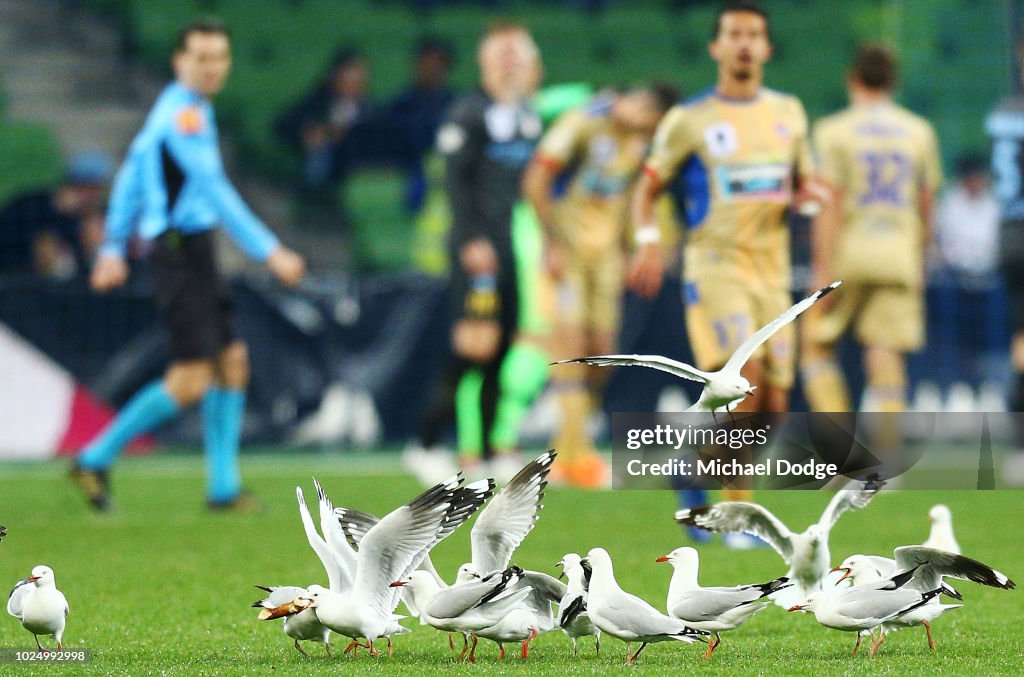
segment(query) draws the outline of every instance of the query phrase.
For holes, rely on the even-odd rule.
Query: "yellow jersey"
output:
[[[559,209],[558,228],[573,252],[585,260],[595,260],[607,254],[610,248],[622,249],[623,235],[628,219],[628,194],[641,169],[649,142],[643,134],[624,129],[614,123],[609,116],[614,97],[598,96],[580,108],[571,110],[562,115],[545,135],[538,146],[536,158],[556,170],[571,169],[574,175]]]
[[[891,102],[869,105],[855,105],[819,121],[813,130],[821,177],[842,191],[842,218],[833,260],[834,275],[845,280],[916,286],[920,285],[925,245],[919,208],[921,190],[937,191],[942,179],[938,145],[933,128],[926,120]]]
[[[745,278],[760,281],[772,287],[788,289],[790,281],[789,238],[786,212],[792,201],[796,182],[812,174],[812,160],[808,142],[808,124],[802,104],[793,96],[764,88],[753,98],[742,100],[727,99],[713,90],[670,110],[659,125],[644,170],[663,186],[678,177],[688,234],[684,271],[687,280],[696,279],[709,269],[731,268]]]

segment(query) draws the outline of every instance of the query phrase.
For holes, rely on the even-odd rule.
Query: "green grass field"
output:
[[[589,644],[572,660],[569,640],[557,631],[535,639],[527,662],[514,657],[498,663],[496,646],[481,642],[478,665],[457,664],[442,635],[409,619],[412,634],[398,637],[393,658],[328,658],[320,647],[307,645],[311,660],[297,654],[277,622],[258,622],[250,604],[259,597],[253,584],[327,584],[321,565],[307,545],[297,517],[293,488],[299,483],[312,496],[311,476],[316,474],[337,504],[383,513],[419,492],[413,481],[390,470],[389,460],[293,454],[246,458],[246,483],[267,506],[259,515],[209,515],[202,509],[202,470],[199,457],[161,457],[124,461],[115,472],[116,514],[99,516],[88,512],[59,464],[0,466],[0,520],[11,532],[0,546],[0,585],[5,591],[40,562],[52,566],[71,607],[64,648],[91,648],[95,653],[90,666],[0,666],[0,674],[64,673],[115,674],[309,674],[320,672],[403,674],[608,674],[623,671],[624,644],[608,637],[598,660]],[[647,675],[694,670],[702,674],[1020,674],[1024,665],[1024,590],[1005,592],[962,583],[966,607],[947,614],[934,624],[939,653],[932,655],[919,628],[894,633],[877,657],[849,657],[854,635],[824,629],[807,614],[787,614],[773,605],[726,638],[710,663],[699,658],[704,645],[665,643],[647,647],[636,670]],[[560,555],[601,545],[611,553],[621,585],[663,608],[671,568],[653,560],[687,541],[671,518],[676,498],[669,492],[640,491],[594,492],[549,488],[540,521],[514,559],[522,566],[554,573]],[[927,508],[940,500],[951,506],[959,540],[966,553],[1024,583],[1024,494],[1017,492],[905,492],[884,492],[865,510],[844,515],[831,534],[834,564],[852,552],[887,554],[897,545],[921,542],[928,535]],[[702,559],[701,581],[704,585],[761,582],[785,573],[785,566],[770,549],[733,553],[716,542],[699,548]],[[792,526],[801,528],[816,519],[829,497],[821,491],[762,492],[757,498]],[[468,530],[463,529],[436,549],[435,562],[449,577],[468,556]],[[14,618],[0,614],[0,648],[30,648],[33,641]],[[340,649],[347,641],[335,637],[332,644]]]

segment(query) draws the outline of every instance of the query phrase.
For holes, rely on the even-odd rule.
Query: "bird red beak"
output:
[[[662,556],[657,558],[656,558],[655,562],[660,563],[666,562],[670,561],[668,556]]]
[[[801,611],[805,609],[804,605],[795,605],[787,609],[788,612],[799,611]]]
[[[404,587],[405,583],[402,581],[395,581],[390,584],[389,587]]]
[[[42,577],[38,576],[31,576],[26,580],[33,583],[37,581]]]
[[[851,573],[851,569],[838,566],[830,570],[830,573],[834,573],[839,571],[843,571],[844,575],[837,581],[835,585],[838,585],[849,577]]]

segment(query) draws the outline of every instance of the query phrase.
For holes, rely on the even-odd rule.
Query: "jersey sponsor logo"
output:
[[[516,167],[525,166],[533,156],[535,146],[531,140],[525,139],[517,139],[505,142],[491,142],[484,151],[489,159],[499,163]]]
[[[185,106],[179,110],[176,116],[175,123],[178,132],[184,135],[196,135],[201,133],[204,128],[204,117],[201,108],[197,106]]]
[[[442,126],[438,132],[437,141],[437,147],[440,152],[447,155],[457,152],[465,144],[466,134],[462,127],[453,123],[449,123]]]
[[[787,164],[779,163],[769,164],[721,165],[715,169],[720,195],[723,199],[731,201],[788,201],[790,193],[791,167]]]
[[[618,149],[615,141],[610,135],[600,135],[593,138],[590,144],[590,156],[593,163],[602,166],[607,165],[613,161]]]
[[[714,157],[722,157],[731,155],[738,150],[738,137],[735,129],[730,123],[719,123],[706,128],[704,132],[705,141],[709,154]]]

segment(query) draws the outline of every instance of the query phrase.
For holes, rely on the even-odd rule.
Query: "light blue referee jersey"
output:
[[[135,139],[114,181],[107,216],[107,236],[101,253],[124,256],[127,243],[135,232],[145,239],[153,239],[170,228],[185,234],[197,233],[222,225],[245,252],[254,259],[262,261],[279,245],[279,241],[248,207],[226,176],[219,148],[218,135],[213,108],[209,100],[175,81],[164,89]]]

